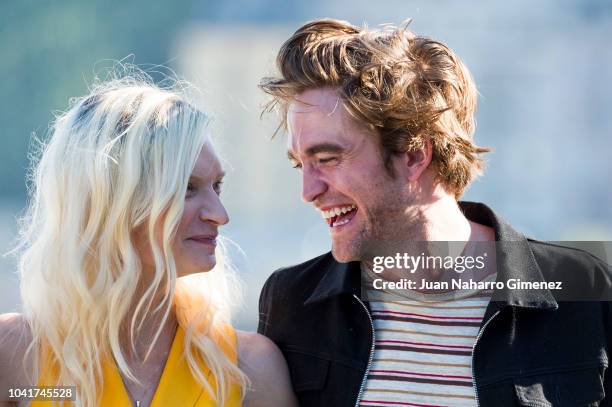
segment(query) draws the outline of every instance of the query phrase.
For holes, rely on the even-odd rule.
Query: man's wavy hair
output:
[[[277,131],[287,130],[287,109],[295,96],[309,89],[324,88],[336,88],[347,112],[377,135],[386,169],[393,175],[390,159],[391,155],[405,153],[420,148],[426,139],[432,144],[432,162],[437,172],[437,179],[447,191],[459,198],[473,178],[482,173],[484,162],[480,155],[491,150],[473,144],[472,136],[475,126],[474,114],[476,109],[477,91],[468,69],[450,48],[440,42],[413,34],[405,25],[400,27],[386,26],[379,30],[356,27],[345,21],[323,19],[310,22],[302,26],[281,46],[276,62],[281,76],[261,79],[260,88],[273,97],[264,111],[280,110],[282,121]]]

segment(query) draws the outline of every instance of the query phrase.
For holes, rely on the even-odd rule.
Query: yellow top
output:
[[[152,407],[173,406],[218,407],[211,397],[192,375],[185,359],[182,355],[184,347],[184,331],[179,325],[171,346],[167,361],[150,405]],[[103,365],[103,384],[101,406],[124,407],[134,407],[136,403],[131,401],[115,363],[107,360]],[[229,324],[223,331],[224,340],[215,341],[221,349],[233,362],[237,364],[237,343],[235,330]],[[241,398],[240,389],[237,384],[231,383],[224,407],[241,407]],[[40,377],[39,386],[53,386],[55,375],[49,371],[43,371]],[[199,360],[201,369],[208,377],[214,389],[215,383],[207,368],[201,360]],[[49,401],[33,401],[31,407],[39,407],[57,405]]]

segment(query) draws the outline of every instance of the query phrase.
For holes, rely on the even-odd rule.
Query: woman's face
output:
[[[215,252],[219,226],[226,224],[229,220],[228,215],[220,200],[220,189],[224,174],[219,161],[210,143],[205,143],[199,155],[189,181],[185,197],[184,210],[172,246],[173,253],[177,269],[178,277],[200,272],[210,271],[216,265]],[[147,222],[136,228],[134,238],[136,247],[140,255],[144,269],[154,269],[155,265],[147,235]],[[161,244],[161,222],[157,235]]]

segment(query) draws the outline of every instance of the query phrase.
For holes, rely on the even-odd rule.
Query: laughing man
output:
[[[418,289],[401,301],[366,301],[361,295],[362,274],[370,271],[368,259],[372,242],[497,242],[495,281],[515,279],[543,284],[553,279],[559,264],[577,271],[587,286],[610,281],[609,267],[586,253],[527,239],[483,204],[458,201],[469,183],[483,170],[482,154],[489,150],[474,144],[473,137],[477,92],[469,71],[452,49],[437,41],[412,34],[406,27],[375,30],[356,27],[346,22],[326,19],[311,22],[298,29],[283,45],[277,57],[278,77],[262,79],[261,88],[272,97],[270,108],[281,110],[281,129],[288,133],[288,158],[302,174],[302,198],[319,210],[330,228],[332,252],[271,274],[261,294],[259,332],[275,341],[288,360],[294,388],[302,406],[504,406],[611,405],[612,381],[607,367],[612,335],[609,303],[596,301],[561,302],[550,289],[526,290],[473,291],[468,298],[440,293],[431,302]]]

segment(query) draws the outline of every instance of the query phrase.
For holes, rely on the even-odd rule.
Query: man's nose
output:
[[[199,216],[202,221],[214,223],[218,225],[226,225],[229,221],[229,216],[218,195],[215,192],[214,194],[210,194],[210,198],[206,200],[205,204],[202,205],[199,212]]]
[[[312,202],[319,196],[325,192],[328,188],[327,183],[319,176],[318,172],[307,166],[304,166],[302,173],[302,198],[304,202]]]

